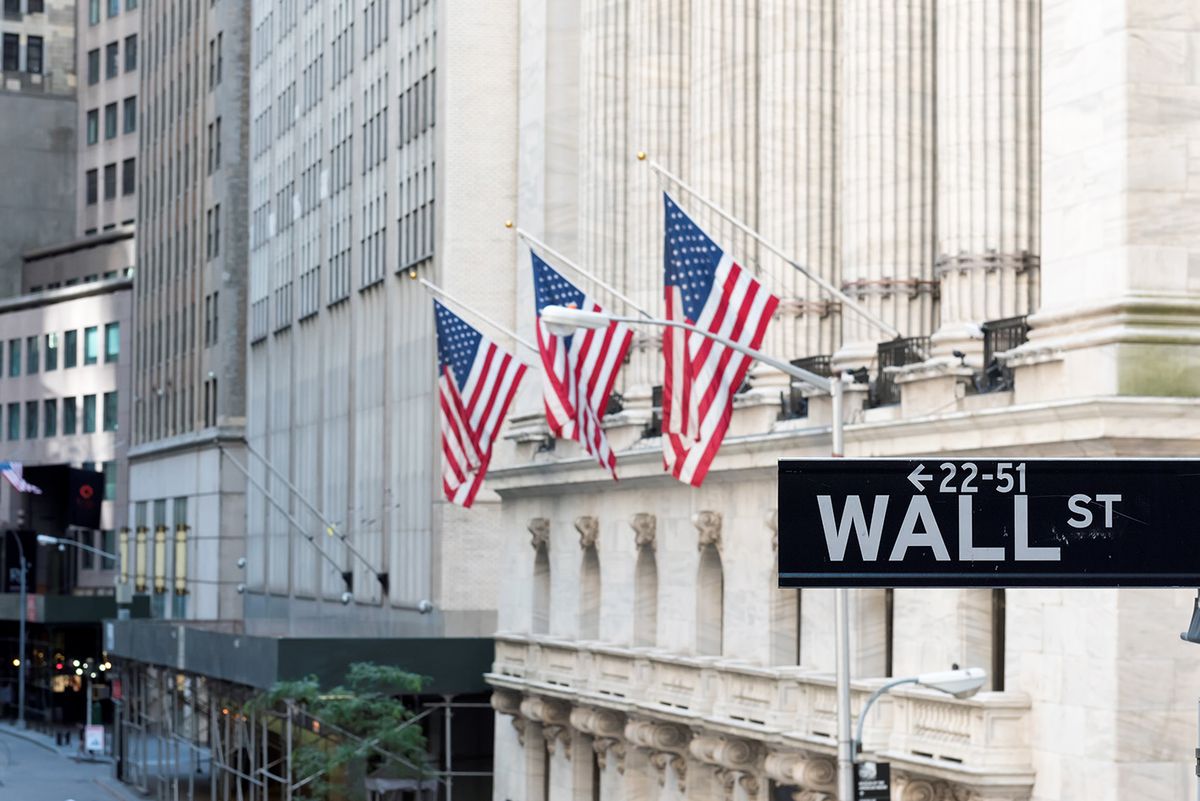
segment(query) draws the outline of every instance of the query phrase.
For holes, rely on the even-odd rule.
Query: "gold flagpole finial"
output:
[[[413,280],[417,280],[418,276],[417,270],[414,268],[410,268],[408,272],[409,278]]]
[[[636,154],[637,159],[640,161],[644,161],[647,156],[646,152],[639,150]]]
[[[509,219],[504,222],[505,227],[509,229],[513,228],[514,224],[513,220]]]

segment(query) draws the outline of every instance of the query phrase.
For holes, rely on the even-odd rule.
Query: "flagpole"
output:
[[[648,159],[645,151],[639,151],[637,155],[638,160],[647,162],[651,170],[673,183],[740,230],[755,239],[759,244],[782,259],[802,274],[820,286],[873,325],[894,337],[903,337],[902,333],[895,327],[877,317],[867,309],[831,283],[794,260],[778,247],[702,194],[693,187],[652,159]]]
[[[537,346],[524,339],[508,328],[500,324],[459,300],[435,285],[423,278],[418,277],[415,273],[410,273],[410,277],[422,284],[428,291],[445,299],[471,314],[530,350],[538,351]]]
[[[580,266],[533,235],[518,226],[516,230],[517,235],[533,248],[540,249],[563,265],[568,267],[604,289],[647,319],[651,319],[652,315],[614,287]],[[512,221],[506,221],[506,227],[512,227]]]

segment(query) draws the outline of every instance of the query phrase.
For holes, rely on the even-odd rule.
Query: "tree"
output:
[[[426,741],[420,726],[412,722],[415,714],[400,700],[402,695],[419,693],[427,679],[394,667],[367,663],[351,664],[345,683],[322,691],[314,674],[297,681],[277,682],[270,690],[252,699],[248,706],[264,710],[291,707],[302,719],[293,743],[291,776],[293,783],[310,776],[317,777],[296,790],[299,797],[322,799],[333,797],[362,798],[362,776],[375,775],[423,779],[434,773],[426,762]]]

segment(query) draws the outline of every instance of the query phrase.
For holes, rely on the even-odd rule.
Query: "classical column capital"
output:
[[[543,725],[542,729],[546,747],[548,751],[552,754],[556,753],[558,744],[561,741],[564,745],[563,755],[568,761],[571,757],[571,747],[572,733],[569,726],[557,724]]]
[[[1021,795],[1003,794],[985,797],[973,788],[945,781],[903,773],[895,773],[894,778],[895,788],[899,790],[898,798],[902,801],[1008,801],[1028,797],[1028,789]]]
[[[766,775],[777,783],[796,786],[802,790],[814,793],[813,800],[816,801],[827,793],[831,800],[836,787],[836,761],[827,756],[803,752],[781,751],[774,751],[764,756],[763,769]]]
[[[610,737],[595,737],[592,742],[599,766],[603,770],[607,769],[608,760],[610,756],[614,758],[618,773],[624,774],[625,764],[625,745],[622,740]]]
[[[624,731],[625,739],[631,744],[653,751],[669,751],[681,754],[686,751],[692,733],[680,725],[644,720],[631,720],[626,723]]]
[[[722,543],[721,533],[722,527],[722,515],[718,512],[706,510],[696,513],[691,519],[698,532],[698,548],[701,549],[710,544],[720,550]]]
[[[656,547],[656,516],[649,513],[635,513],[630,523],[635,533],[635,546],[639,549],[646,548],[653,551]]]
[[[658,784],[665,787],[667,771],[672,769],[676,775],[678,787],[681,793],[686,791],[687,762],[683,756],[672,752],[659,751],[651,754],[649,762],[658,771]]]
[[[580,547],[585,550],[591,547],[596,547],[598,543],[599,524],[597,518],[593,516],[581,516],[576,519],[574,524],[580,536]]]
[[[549,534],[550,522],[547,518],[541,517],[533,517],[528,523],[527,528],[531,535],[531,546],[535,551],[542,547],[549,548]]]
[[[570,712],[570,705],[566,702],[534,695],[524,697],[520,704],[520,712],[522,716],[530,720],[547,725],[567,726],[569,722]]]
[[[760,762],[762,755],[760,746],[752,741],[739,738],[708,734],[694,734],[688,745],[688,751],[696,759],[723,768],[746,771],[754,769]]]
[[[575,706],[570,713],[569,720],[572,727],[584,733],[594,737],[607,738],[622,738],[625,728],[625,716],[618,712],[610,710],[583,706]]]

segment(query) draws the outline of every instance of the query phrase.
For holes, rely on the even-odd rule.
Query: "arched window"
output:
[[[535,634],[545,634],[549,632],[550,574],[550,563],[548,553],[548,548],[544,545],[539,545],[536,551],[532,587],[532,610],[531,631]]]
[[[697,582],[697,628],[696,649],[700,655],[721,655],[723,644],[723,572],[720,554],[714,544],[706,544],[701,550]]]
[[[635,569],[634,640],[634,646],[653,646],[657,644],[658,577],[655,553],[651,547],[639,548]]]
[[[584,551],[581,568],[580,582],[579,635],[581,639],[588,640],[599,639],[599,626],[601,599],[601,585],[600,564],[595,546],[588,546]]]

